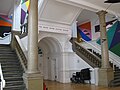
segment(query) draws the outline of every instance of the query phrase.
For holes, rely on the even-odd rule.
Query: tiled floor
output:
[[[120,90],[120,87],[113,87],[109,88],[105,87],[98,87],[94,85],[84,84],[72,84],[74,83],[64,84],[60,83],[51,81],[45,81],[46,85],[48,88],[48,90]]]

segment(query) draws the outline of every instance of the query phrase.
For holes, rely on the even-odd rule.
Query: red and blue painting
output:
[[[86,41],[91,41],[92,37],[91,36],[91,22],[86,22],[88,23],[79,24],[81,25],[77,26],[78,32],[80,34],[81,38],[85,40]]]
[[[3,38],[8,35],[11,31],[12,23],[12,19],[8,18],[8,16],[4,15],[0,15],[0,37]]]

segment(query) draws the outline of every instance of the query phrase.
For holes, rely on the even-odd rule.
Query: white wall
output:
[[[44,48],[46,53],[45,58],[43,58],[47,60],[45,61],[49,63],[46,63],[47,69],[46,67],[43,69],[47,72],[45,72],[45,78],[45,79],[54,80],[54,72],[52,68],[54,68],[53,65],[53,60],[56,60],[56,71],[57,77],[56,81],[63,82],[61,83],[66,83],[70,82],[70,78],[72,77],[72,73],[78,71],[79,71],[84,68],[90,68],[94,71],[92,68],[72,51],[72,45],[69,41],[70,37],[66,35],[53,33],[44,32],[40,32],[39,34],[40,38],[39,40],[45,39],[44,41],[40,41],[41,43],[45,43],[41,46],[40,44],[40,47]],[[55,39],[60,43],[57,44],[60,44],[61,48],[61,52],[54,52],[54,48],[58,48],[60,47],[53,46],[51,42],[48,41],[50,43],[44,42],[46,41],[51,37]],[[94,85],[95,82],[94,77],[94,72],[91,72],[92,77],[91,81]],[[50,48],[53,49],[53,52],[51,52]],[[49,61],[48,59],[47,57],[49,57]],[[53,41],[54,41],[54,40],[50,40]],[[52,46],[49,45],[51,44]]]
[[[39,61],[43,61],[44,65],[39,67],[43,68],[43,71],[40,71],[43,73],[44,77],[44,79],[52,80],[56,79],[54,77],[56,73],[57,78],[56,81],[64,83],[69,83],[70,81],[71,76],[72,78],[72,73],[78,71],[79,71],[84,68],[91,68],[91,70],[93,70],[90,66],[74,53],[72,49],[72,45],[69,41],[71,37],[70,38],[70,34],[50,33],[52,32],[44,31],[40,31],[38,36],[39,38],[38,37],[39,47],[42,49],[43,53],[43,57],[39,58]],[[27,51],[27,37],[26,37],[22,39],[22,41]],[[94,76],[94,72],[91,72],[92,77],[91,82],[94,83],[95,83]],[[55,74],[53,63],[54,65],[54,60],[56,60],[56,72]],[[39,64],[41,65],[42,63],[40,62]],[[44,60],[41,60],[42,59]]]
[[[20,25],[21,15],[21,4],[20,2],[18,6],[16,3],[16,0],[14,0],[14,4],[13,8],[14,6],[13,17],[13,21],[12,30],[18,31],[22,30],[20,29],[21,23]]]
[[[11,34],[8,34],[10,35],[3,37],[5,38],[0,38],[0,44],[10,44],[11,40]]]
[[[21,39],[22,43],[27,51],[28,49],[28,36],[25,37]]]

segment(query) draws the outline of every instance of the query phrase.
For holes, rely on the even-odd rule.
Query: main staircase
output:
[[[76,52],[77,55],[79,56],[91,66],[94,68],[96,67],[101,68],[101,58],[100,54],[95,53],[97,54],[94,53],[96,52],[92,53],[91,50],[85,48],[81,45],[79,45],[81,44],[77,42],[76,39],[75,40],[74,38],[70,40],[72,44],[73,51]],[[112,62],[109,62],[111,66],[114,70],[114,80],[111,81],[109,85],[111,87],[120,86],[120,71],[119,66],[118,68],[115,64],[114,66]]]
[[[22,75],[24,71],[15,52],[11,50],[10,45],[0,45],[0,61],[2,68],[3,72],[2,70],[3,74],[3,76],[6,82],[6,86],[5,86],[4,90],[26,90],[25,84],[24,84],[23,80]]]

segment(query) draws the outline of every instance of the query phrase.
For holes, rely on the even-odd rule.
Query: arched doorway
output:
[[[42,39],[41,39],[39,43],[39,47],[41,52],[38,56],[39,60],[39,64],[40,70],[43,75],[44,79],[49,80],[56,81],[60,81],[60,73],[59,75],[61,68],[61,61],[62,57],[61,52],[61,46],[58,40],[52,37],[46,37]]]

